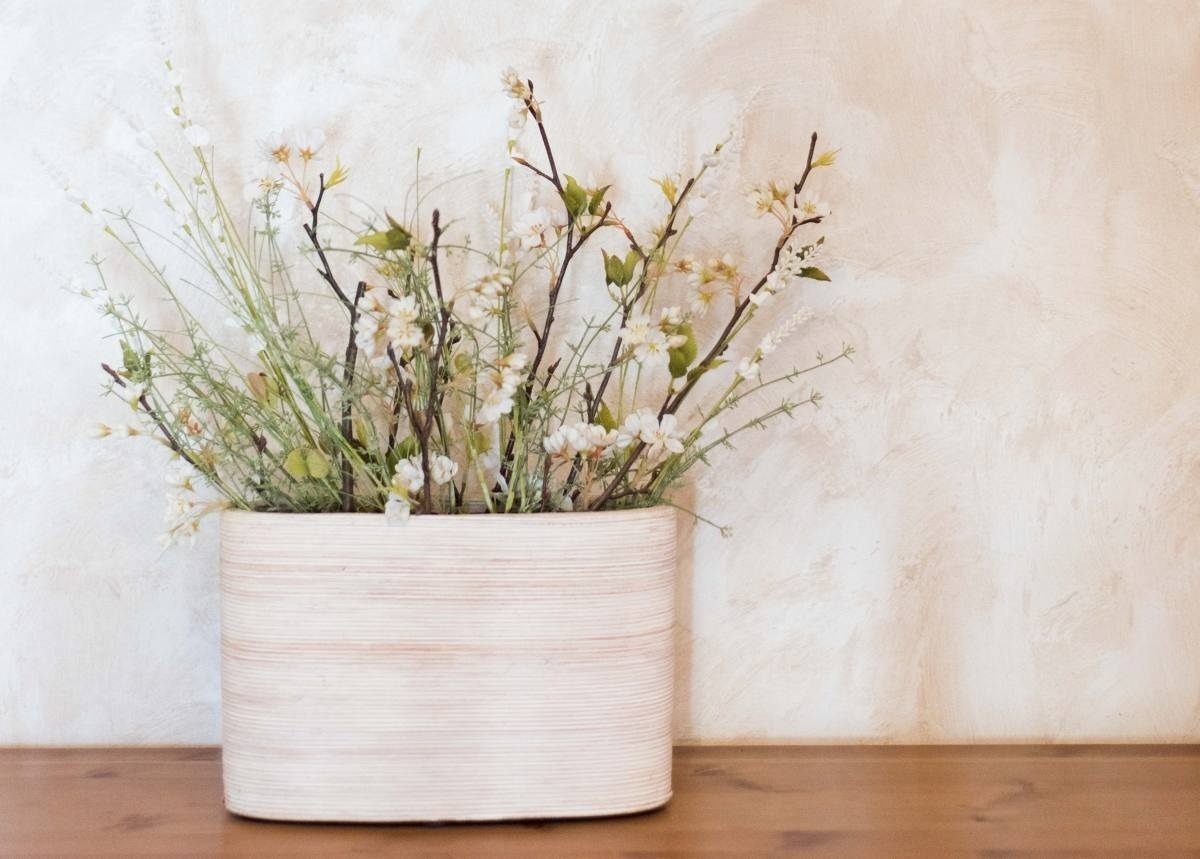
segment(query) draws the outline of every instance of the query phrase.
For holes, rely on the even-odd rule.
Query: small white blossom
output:
[[[509,67],[502,72],[501,81],[505,93],[511,98],[522,102],[530,97],[530,92],[526,81],[513,68]]]
[[[503,270],[496,270],[476,279],[463,288],[456,297],[456,303],[462,305],[459,314],[472,323],[479,323],[490,317],[498,317],[503,313],[504,299],[513,284],[511,273]]]
[[[666,414],[658,421],[658,425],[647,435],[644,429],[642,439],[648,446],[647,454],[651,460],[658,458],[665,452],[676,453],[682,453],[684,449],[681,438],[681,433],[677,425],[677,418],[672,414]]]
[[[738,363],[737,376],[746,381],[754,381],[759,378],[761,370],[760,360],[754,356],[742,357]]]
[[[394,492],[390,492],[384,510],[387,524],[403,524],[408,521],[411,510],[411,504],[408,498],[402,496]]]
[[[430,463],[430,476],[434,485],[444,485],[450,482],[457,474],[459,470],[458,464],[448,457],[443,455],[438,454],[433,457]]]
[[[554,223],[550,214],[545,207],[537,207],[527,213],[515,223],[513,230],[513,237],[518,240],[522,249],[527,250],[547,246],[553,238]]]
[[[760,217],[770,212],[774,206],[775,198],[769,186],[758,184],[748,187],[745,196],[753,208],[755,217]]]
[[[632,351],[633,356],[639,363],[646,364],[662,363],[667,360],[670,346],[667,335],[661,330],[660,323],[655,323],[647,315],[637,315],[629,318],[624,326],[618,332],[626,348]]]
[[[414,456],[399,460],[396,465],[392,484],[394,492],[399,495],[410,498],[420,492],[424,485],[424,472],[419,457]]]
[[[287,162],[291,156],[291,149],[284,131],[276,131],[260,142],[260,148],[264,157],[268,160],[282,164]]]
[[[684,450],[676,417],[672,414],[666,414],[660,419],[649,409],[643,408],[635,413],[628,415],[617,433],[615,444],[618,449],[623,449],[635,443],[642,443],[648,446],[648,457],[653,460],[666,451],[673,453],[680,453]]]
[[[485,372],[480,374],[476,395],[477,399],[475,417],[475,423],[480,426],[488,426],[497,423],[503,415],[511,414],[514,404],[514,397],[519,386],[524,380],[528,357],[522,352],[513,352],[498,361]]]
[[[166,483],[180,492],[195,492],[200,475],[194,467],[184,460],[180,459],[173,462],[169,465],[166,475]]]
[[[319,129],[297,131],[295,135],[293,141],[296,152],[303,161],[307,162],[313,159],[324,145],[326,138],[325,133]]]
[[[811,197],[798,203],[795,209],[795,217],[801,221],[817,217],[827,217],[830,213],[830,209],[824,202],[815,197]]]

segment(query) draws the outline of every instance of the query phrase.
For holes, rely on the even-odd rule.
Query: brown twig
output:
[[[358,316],[360,303],[366,288],[366,281],[360,281],[357,285],[354,301],[350,309],[349,334],[344,356],[340,431],[345,443],[350,446],[354,445],[353,422],[353,402],[352,393],[358,350],[355,328]],[[342,512],[353,512],[355,507],[354,498],[354,482],[353,465],[346,451],[342,451],[340,458],[342,505]]]
[[[310,205],[311,223],[304,223],[303,227],[321,263],[318,271],[331,288],[346,309],[353,313],[354,305],[337,282],[323,248],[320,243],[318,236],[319,214],[321,205],[326,188],[324,176],[322,172],[319,176],[319,192],[315,201]]]
[[[793,215],[790,223],[776,244],[768,270],[741,300],[710,350],[695,368],[701,372],[693,372],[690,379],[681,390],[672,395],[669,390],[658,412],[659,421],[667,414],[674,414],[702,377],[704,368],[708,367],[728,348],[730,339],[738,324],[752,304],[752,299],[765,285],[770,275],[777,266],[784,247],[798,228],[805,225],[819,223],[823,220],[822,215],[799,220]],[[606,490],[590,505],[590,509],[598,509],[608,502],[637,459],[648,445],[639,441],[610,482]],[[793,200],[799,196],[812,170],[817,137],[815,131],[811,138],[804,171],[793,187]]]
[[[149,402],[147,395],[143,393],[138,399],[138,404],[154,423],[162,435],[169,448],[197,470],[203,471],[195,460],[183,447],[166,425],[161,417]],[[121,387],[127,387],[127,383],[114,368],[105,363],[100,363],[102,370],[107,374]]]

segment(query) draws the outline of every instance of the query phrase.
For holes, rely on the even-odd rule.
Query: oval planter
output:
[[[225,802],[230,811],[251,817],[314,821],[455,821],[614,815],[657,808],[670,799],[674,585],[676,544],[675,517],[672,508],[572,514],[413,516],[405,525],[389,525],[381,514],[289,514],[225,512],[221,524],[222,707]]]

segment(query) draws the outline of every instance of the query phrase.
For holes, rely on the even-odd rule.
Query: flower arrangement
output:
[[[321,168],[326,140],[319,131],[276,137],[263,144],[264,161],[247,190],[250,221],[219,190],[207,131],[187,116],[179,78],[172,79],[172,113],[195,159],[186,172],[174,170],[149,136],[140,138],[164,173],[154,187],[175,225],[164,230],[121,210],[94,213],[107,233],[160,288],[177,325],[153,324],[111,286],[102,260],[93,257],[99,285],[84,291],[116,327],[122,360],[104,365],[108,391],[128,402],[137,417],[126,426],[99,426],[101,436],[153,436],[174,451],[166,537],[191,538],[204,514],[223,507],[278,511],[381,511],[399,521],[411,514],[595,510],[659,505],[692,467],[746,430],[820,401],[820,394],[790,395],[729,424],[729,416],[761,400],[756,396],[851,355],[851,346],[806,365],[770,375],[767,360],[812,315],[805,307],[784,315],[753,345],[743,345],[750,322],[797,279],[829,280],[816,264],[824,238],[812,232],[829,214],[807,188],[814,173],[835,163],[836,151],[817,153],[814,133],[796,179],[749,188],[752,212],[778,221],[778,232],[757,264],[694,255],[686,250],[689,228],[705,204],[724,146],[715,146],[691,175],[662,177],[655,183],[665,202],[660,221],[641,235],[619,216],[607,185],[584,185],[559,167],[533,83],[509,71],[502,82],[512,105],[508,151],[514,166],[505,171],[496,235],[479,246],[435,210],[422,214],[427,196],[417,185],[400,214],[371,215],[357,228],[327,216],[327,202],[350,175],[340,160]],[[605,310],[593,316],[567,315],[572,291],[602,298]],[[573,265],[597,245],[603,278],[572,278]],[[155,259],[165,250],[201,273],[186,279]],[[518,206],[518,183],[526,181],[549,203]],[[536,157],[517,148],[531,120]],[[311,265],[292,266],[288,256],[298,244]],[[288,211],[302,215],[298,230],[289,231]]]

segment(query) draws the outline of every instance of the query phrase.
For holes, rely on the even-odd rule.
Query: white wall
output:
[[[417,144],[430,171],[448,176],[501,164],[505,109],[496,77],[509,64],[536,78],[571,169],[615,182],[634,212],[651,191],[644,179],[694,159],[733,121],[739,125],[730,183],[789,174],[814,127],[844,152],[822,191],[836,210],[829,230],[832,285],[807,292],[820,317],[799,346],[807,352],[854,342],[859,358],[820,379],[827,406],[723,459],[693,496],[702,513],[734,524],[734,539],[689,529],[683,570],[679,733],[685,738],[908,741],[1200,739],[1200,84],[1200,9],[1194,3],[826,2],[156,4],[11,0],[0,7],[0,149],[3,153],[0,321],[5,327],[0,399],[0,743],[218,741],[216,538],[210,527],[195,550],[161,550],[154,542],[162,509],[161,457],[86,439],[91,422],[116,413],[98,398],[97,360],[112,355],[102,320],[59,288],[103,242],[60,192],[68,179],[101,205],[146,203],[147,156],[132,144],[131,120],[168,135],[160,59],[168,51],[184,74],[194,114],[211,130],[235,190],[258,138],[280,125],[321,126],[356,172],[356,192],[383,204],[405,186]],[[717,217],[710,235],[737,255],[758,253],[738,219]],[[474,180],[444,195],[444,208],[467,208]]]

